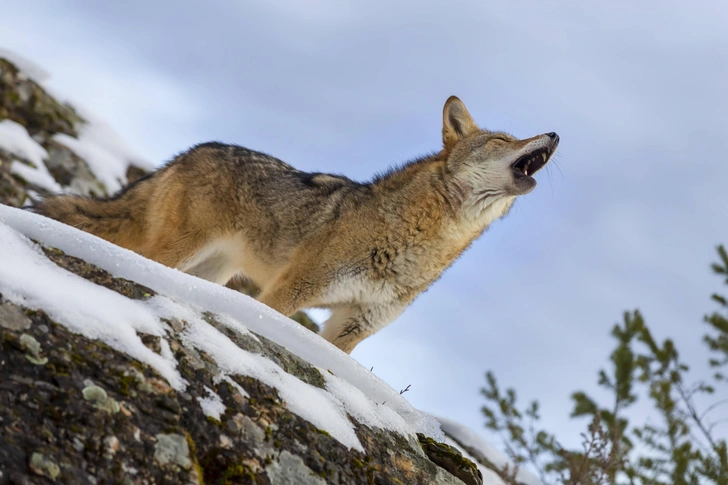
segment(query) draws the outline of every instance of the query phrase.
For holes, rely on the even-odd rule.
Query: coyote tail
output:
[[[74,195],[61,195],[50,197],[30,209],[33,212],[53,219],[95,235],[115,244],[130,249],[135,250],[142,245],[146,223],[146,213],[147,207],[145,194],[146,190],[141,190],[136,183],[111,198],[93,198]]]

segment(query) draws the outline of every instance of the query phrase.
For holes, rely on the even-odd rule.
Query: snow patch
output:
[[[165,377],[174,388],[181,389],[184,385],[184,381],[176,370],[176,361],[171,361],[155,353],[144,345],[137,333],[141,332],[158,336],[164,336],[164,328],[155,314],[143,304],[90,282],[61,268],[49,260],[37,245],[0,221],[0,292],[4,298],[31,309],[44,310],[50,317],[66,326],[70,330],[92,339],[100,339],[115,349],[155,368]]]
[[[224,379],[227,382],[239,392],[242,397],[250,397],[246,390],[231,378],[229,376],[225,376]]]
[[[36,201],[43,201],[43,197],[35,191],[31,189],[27,189],[27,193],[28,197],[24,202],[22,207],[25,208],[32,207]]]
[[[45,167],[43,160],[48,157],[47,151],[37,142],[32,138],[24,127],[15,121],[9,119],[5,119],[0,122],[0,148],[29,161],[38,168]]]
[[[267,357],[249,352],[239,347],[230,339],[201,318],[199,314],[190,308],[164,298],[155,298],[153,303],[161,317],[182,319],[187,325],[183,332],[183,338],[187,344],[210,355],[225,374],[238,374],[252,377],[278,390],[279,395],[285,402],[289,410],[307,420],[317,427],[326,431],[345,445],[363,452],[363,448],[357,437],[353,426],[346,413],[348,413],[367,425],[397,431],[404,435],[413,433],[400,416],[393,412],[378,414],[374,409],[378,405],[370,402],[363,404],[361,400],[368,401],[358,389],[340,382],[337,378],[327,379],[326,389],[321,389],[304,382],[288,373]],[[322,375],[330,374],[326,371],[319,369]]]
[[[237,320],[230,316],[225,314],[219,313],[215,315],[217,321],[230,328],[238,332],[251,338],[257,342],[260,342],[260,339],[246,327]]]
[[[25,127],[14,121],[7,119],[0,121],[0,148],[16,156],[32,163],[34,168],[18,161],[11,161],[10,171],[28,182],[51,192],[61,193],[62,189],[47,169],[44,161],[48,156],[47,151],[31,137]]]
[[[48,171],[31,167],[16,160],[11,162],[10,172],[20,177],[29,183],[47,190],[54,193],[60,193],[64,190],[62,188]],[[45,168],[45,164],[41,166]]]
[[[207,386],[205,386],[205,389],[208,394],[208,397],[202,398],[197,398],[203,411],[206,416],[211,417],[219,421],[224,413],[226,408],[221,399],[220,396]]]
[[[266,357],[248,352],[240,348],[226,336],[208,325],[194,325],[185,331],[185,337],[198,349],[206,352],[212,356],[220,368],[226,373],[247,375],[277,389],[280,396],[290,411],[309,421],[315,426],[326,431],[346,446],[364,452],[363,448],[356,435],[353,427],[335,396],[330,393],[306,383],[284,371],[282,368]]]

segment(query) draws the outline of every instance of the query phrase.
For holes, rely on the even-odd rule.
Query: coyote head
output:
[[[461,200],[465,211],[477,213],[494,202],[504,198],[513,198],[531,192],[537,184],[533,175],[547,164],[556,151],[559,141],[558,135],[552,132],[521,140],[502,132],[493,132],[479,128],[470,115],[462,101],[452,95],[446,102],[443,112],[443,136],[444,150],[447,155],[446,168],[446,179],[457,198]]]

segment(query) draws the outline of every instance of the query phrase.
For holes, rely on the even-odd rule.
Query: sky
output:
[[[0,0],[0,46],[25,56],[50,72],[49,87],[108,121],[145,158],[161,163],[198,142],[217,140],[267,152],[303,170],[340,173],[362,182],[392,165],[441,148],[442,106],[449,95],[459,95],[481,127],[506,131],[523,138],[554,130],[561,136],[560,150],[532,193],[520,198],[508,216],[495,224],[425,293],[395,322],[358,346],[352,355],[397,389],[411,385],[406,397],[419,409],[460,421],[493,440],[483,426],[481,388],[486,370],[492,370],[503,385],[515,387],[523,401],[540,400],[544,424],[568,444],[578,444],[582,424],[569,421],[571,392],[583,389],[604,400],[608,396],[596,388],[596,375],[614,347],[608,333],[626,310],[640,308],[657,338],[673,338],[698,379],[706,375],[702,315],[714,309],[708,295],[720,289],[720,281],[708,271],[718,243],[728,243],[728,157],[723,146],[728,127],[728,3],[716,1],[509,2],[405,0],[297,0],[264,2],[167,0],[125,2]]]

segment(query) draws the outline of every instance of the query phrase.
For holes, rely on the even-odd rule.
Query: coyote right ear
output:
[[[443,142],[446,147],[452,145],[461,139],[479,131],[478,127],[461,100],[455,96],[451,96],[445,103],[443,111],[443,127],[442,132],[443,138]]]

